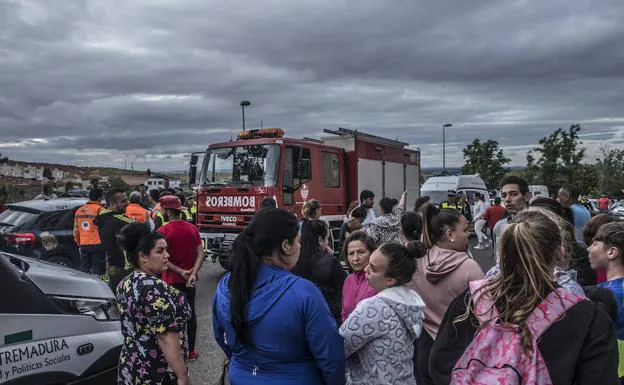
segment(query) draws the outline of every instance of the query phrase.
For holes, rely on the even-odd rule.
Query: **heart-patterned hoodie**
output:
[[[339,332],[343,336],[345,345],[347,384],[378,385],[393,384],[416,385],[413,366],[414,341],[421,333],[423,318],[424,302],[416,292],[406,286],[398,286],[383,290],[375,296],[362,300],[341,326]]]

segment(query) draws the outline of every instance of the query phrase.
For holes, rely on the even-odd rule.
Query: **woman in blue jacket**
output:
[[[256,214],[250,224],[236,239],[231,260],[231,273],[226,274],[219,283],[213,305],[213,324],[215,339],[230,360],[230,380],[233,385],[254,384],[288,385],[345,384],[345,361],[343,340],[338,333],[335,321],[319,289],[313,283],[289,273],[298,261],[300,249],[297,221],[293,214],[283,209],[265,209]]]

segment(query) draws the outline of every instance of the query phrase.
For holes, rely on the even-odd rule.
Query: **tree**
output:
[[[566,130],[559,128],[548,137],[543,137],[539,142],[539,146],[534,148],[527,156],[527,169],[525,175],[530,183],[537,184],[546,185],[551,193],[557,191],[558,188],[565,184],[579,184],[576,177],[590,177],[591,172],[581,167],[581,162],[584,157],[585,149],[579,146],[582,145],[578,134],[581,129],[580,125],[574,123]],[[533,153],[539,153],[539,159],[534,157]],[[587,193],[589,191],[579,190],[583,193]]]
[[[586,194],[596,195],[600,193],[600,175],[598,167],[596,165],[584,164],[580,164],[577,169],[575,173],[575,180],[573,183],[578,189],[581,193]]]
[[[600,192],[605,194],[610,197],[616,198],[620,198],[623,196],[622,189],[624,189],[624,149],[610,148],[607,144],[602,144],[600,151],[600,157],[596,159],[598,165],[596,165],[599,175]]]
[[[536,160],[534,156],[532,150],[528,151],[526,158],[527,160],[527,165],[523,172],[524,179],[528,181],[531,184],[541,184],[541,182],[537,182],[539,172],[539,168],[537,166],[535,162]]]
[[[477,138],[463,150],[465,163],[462,169],[462,174],[473,174],[478,173],[489,188],[495,188],[503,178],[507,170],[504,165],[509,163],[511,160],[505,157],[502,149],[499,148],[499,143],[494,140],[488,140],[483,143]]]

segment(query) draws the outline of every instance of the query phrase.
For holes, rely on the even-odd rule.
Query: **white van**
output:
[[[531,197],[531,199],[538,197],[544,197],[548,198],[549,196],[549,192],[547,186],[543,185],[531,185],[529,186],[529,190]]]
[[[475,193],[480,193],[484,196],[486,206],[490,206],[489,197],[489,193],[486,185],[482,178],[477,174],[472,175],[459,175],[433,176],[427,179],[421,188],[421,196],[429,196],[432,203],[439,204],[447,200],[449,192],[464,193],[467,197],[469,205],[473,207],[475,200]]]

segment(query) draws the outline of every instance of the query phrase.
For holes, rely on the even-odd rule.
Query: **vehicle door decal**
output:
[[[6,335],[4,337],[4,344],[7,345],[19,342],[29,341],[32,340],[33,336],[32,334],[32,330],[28,330],[26,331],[20,332],[12,334]]]

